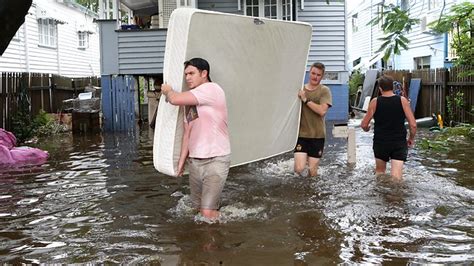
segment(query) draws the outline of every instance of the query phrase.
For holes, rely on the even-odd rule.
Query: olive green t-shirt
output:
[[[325,138],[326,132],[325,121],[325,117],[321,116],[310,109],[307,104],[302,104],[300,124],[299,137],[310,138]],[[303,87],[307,99],[317,104],[328,104],[330,108],[332,105],[332,97],[330,89],[326,86],[321,84],[314,90],[310,91]]]

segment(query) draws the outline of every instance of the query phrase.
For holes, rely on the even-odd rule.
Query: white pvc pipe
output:
[[[98,5],[99,5],[98,9],[99,15],[99,19],[105,19],[104,14],[104,8],[103,4],[104,6],[103,0],[99,0]]]
[[[355,128],[353,127],[349,127],[348,130],[348,145],[347,149],[348,155],[348,163],[353,164],[357,163],[356,162],[356,152],[355,133]]]
[[[119,20],[119,4],[118,0],[114,0],[112,1],[113,15],[113,19]]]
[[[105,19],[110,19],[110,5],[109,0],[106,0],[106,4],[105,9],[106,13],[105,15]]]
[[[24,41],[25,61],[26,68],[26,72],[30,72],[30,65],[29,48],[29,42],[27,37],[28,35],[27,22],[28,18],[26,16],[25,21],[25,22],[23,25],[23,31],[24,37],[23,35]]]

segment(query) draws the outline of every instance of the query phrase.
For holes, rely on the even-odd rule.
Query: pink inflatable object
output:
[[[23,146],[24,147],[16,147],[16,137],[10,132],[0,128],[0,168],[4,168],[6,166],[15,166],[35,164],[42,164],[47,161],[48,156],[48,152],[35,148]]]

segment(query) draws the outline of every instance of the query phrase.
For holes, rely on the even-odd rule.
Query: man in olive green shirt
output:
[[[332,105],[332,98],[330,90],[327,86],[320,84],[325,72],[325,66],[321,63],[314,63],[310,69],[310,75],[309,82],[305,85],[303,89],[299,91],[298,96],[302,102],[302,106],[300,124],[298,139],[294,152],[294,170],[297,174],[301,174],[308,164],[309,169],[309,173],[311,177],[316,177],[320,159],[323,153],[326,132],[325,121],[325,116],[328,110]]]

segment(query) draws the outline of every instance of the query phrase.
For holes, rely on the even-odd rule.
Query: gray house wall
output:
[[[167,32],[166,29],[149,29],[151,30],[131,31],[118,31],[118,61],[120,73],[135,74],[150,74],[163,73],[163,66],[166,36]]]
[[[100,59],[100,67],[101,75],[110,75],[119,74],[118,67],[118,35],[116,31],[116,20],[98,20],[99,27],[100,41],[100,50],[101,54]]]
[[[164,53],[167,29],[131,30],[116,30],[116,24],[115,20],[100,20],[99,25],[101,40],[101,75],[129,74],[134,74],[139,75],[163,73],[163,68]]]

